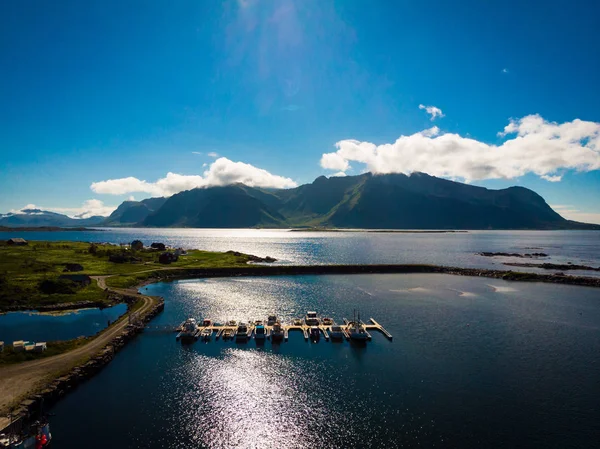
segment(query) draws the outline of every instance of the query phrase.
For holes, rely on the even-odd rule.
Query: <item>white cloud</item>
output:
[[[219,154],[213,151],[214,152],[209,152],[208,151],[207,156],[214,158],[218,158],[219,156]]]
[[[393,143],[379,145],[355,140],[343,140],[336,143],[337,151],[322,155],[321,164],[323,168],[346,172],[350,161],[362,162],[368,170],[376,174],[389,173],[409,173],[420,171],[436,176],[469,181],[502,178],[509,179],[532,173],[554,182],[559,181],[558,170],[569,169],[588,171],[600,169],[600,123],[578,120],[561,124],[546,121],[540,115],[530,115],[517,120],[512,120],[499,135],[503,137],[515,134],[500,145],[493,145],[451,133],[440,134],[437,127],[407,136],[402,136]]]
[[[432,121],[436,119],[434,118],[440,117],[441,118],[445,116],[442,112],[443,111],[439,108],[435,106],[426,106],[420,103],[419,108],[420,109],[425,110],[427,114],[431,115],[430,121],[431,120]]]
[[[549,175],[541,175],[540,177],[550,182],[560,182],[562,179],[562,175],[557,175],[553,176]]]
[[[332,177],[344,177],[348,175],[345,172],[341,171],[339,172],[337,172],[329,176]]]
[[[321,166],[326,169],[334,170],[347,171],[350,167],[348,160],[343,157],[337,153],[328,153],[322,155],[321,162]]]
[[[131,194],[128,198],[128,201],[135,201],[135,197],[132,195]]]
[[[549,206],[562,216],[567,219],[581,222],[588,223],[600,224],[600,213],[587,212],[581,211],[570,205],[551,205]]]
[[[11,210],[10,213],[23,214],[25,210],[32,209],[38,209],[44,211],[48,211],[55,212],[67,215],[73,218],[88,218],[94,216],[109,216],[118,206],[106,206],[101,200],[91,199],[83,202],[80,207],[61,207],[39,206],[33,204],[29,204],[18,210]]]
[[[203,155],[203,153],[201,152],[196,151],[192,151],[191,153],[197,155]]]
[[[251,187],[280,188],[289,188],[298,185],[291,179],[271,174],[267,171],[242,162],[234,162],[226,158],[222,157],[212,163],[202,176],[198,175],[183,175],[170,173],[155,182],[149,182],[133,177],[114,179],[92,183],[90,187],[94,193],[118,195],[134,192],[142,192],[157,196],[169,196],[182,191],[200,187],[222,186],[237,183],[242,183]]]
[[[503,68],[502,71],[502,73],[506,73],[505,74],[509,73],[508,69],[507,68]]]

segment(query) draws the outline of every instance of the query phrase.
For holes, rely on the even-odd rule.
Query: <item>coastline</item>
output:
[[[276,266],[250,265],[242,267],[189,269],[181,268],[157,270],[130,289],[121,289],[107,288],[110,292],[118,295],[122,302],[134,305],[122,318],[109,327],[90,343],[102,343],[85,362],[73,365],[67,373],[59,371],[50,378],[46,377],[43,384],[33,385],[25,395],[21,396],[18,407],[13,416],[13,426],[34,418],[42,403],[48,405],[53,404],[82,382],[92,377],[113,360],[116,353],[138,334],[143,331],[145,325],[164,309],[164,298],[140,295],[139,289],[146,285],[158,282],[168,282],[183,279],[252,276],[316,275],[389,274],[429,273],[492,278],[518,282],[540,282],[600,288],[600,278],[596,278],[555,274],[540,274],[509,271],[412,264],[381,264],[379,265],[340,265]],[[0,418],[0,433],[8,430],[6,418]],[[135,318],[135,324],[124,324],[133,314]],[[51,361],[59,357],[73,354],[70,352],[44,360]],[[99,277],[97,283],[104,285],[105,277]],[[33,364],[40,362],[36,360],[18,365]],[[142,303],[140,309],[135,310],[135,304]],[[3,376],[6,371],[0,370],[0,380]],[[61,307],[66,305],[55,305]]]

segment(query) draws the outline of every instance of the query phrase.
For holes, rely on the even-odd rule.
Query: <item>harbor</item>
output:
[[[266,320],[260,319],[243,322],[232,320],[221,323],[213,322],[210,318],[199,321],[193,318],[189,318],[183,322],[175,329],[177,341],[190,342],[199,340],[208,341],[212,339],[234,340],[238,342],[245,342],[252,339],[259,341],[269,340],[273,342],[288,341],[290,332],[296,331],[301,332],[305,341],[319,342],[322,337],[325,341],[370,341],[372,337],[371,332],[376,331],[384,335],[391,342],[394,337],[378,322],[372,317],[366,322],[362,321],[355,311],[352,321],[346,318],[342,318],[342,324],[337,324],[333,319],[326,317],[319,317],[316,312],[309,311],[304,318],[293,319],[287,324],[280,322],[276,315],[270,315]]]

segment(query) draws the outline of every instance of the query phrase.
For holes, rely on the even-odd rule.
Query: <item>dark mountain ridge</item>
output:
[[[319,177],[314,182],[291,189],[264,189],[238,184],[221,187],[199,188],[181,192],[166,199],[162,205],[138,222],[138,226],[169,227],[232,227],[320,227],[386,229],[600,229],[600,225],[590,225],[566,220],[553,210],[537,193],[522,187],[493,190],[438,178],[423,173],[374,175],[367,173],[358,176],[336,177]]]

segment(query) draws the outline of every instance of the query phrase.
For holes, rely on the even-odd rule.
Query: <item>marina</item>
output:
[[[305,341],[310,340],[317,343],[322,335],[325,341],[351,340],[356,341],[369,341],[373,338],[369,331],[377,331],[383,334],[390,342],[394,337],[378,322],[372,317],[365,323],[360,318],[360,313],[351,320],[343,318],[343,324],[336,324],[334,320],[330,318],[319,319],[316,312],[307,312],[305,319],[294,319],[288,324],[281,323],[273,314],[266,321],[260,320],[249,320],[247,324],[242,322],[228,321],[223,325],[208,319],[200,321],[190,317],[176,328],[177,335],[176,339],[185,342],[200,340],[209,341],[214,333],[216,339],[222,338],[224,340],[234,339],[238,342],[246,342],[253,339],[260,343],[269,340],[275,342],[288,341],[290,331],[297,331],[302,332]]]

